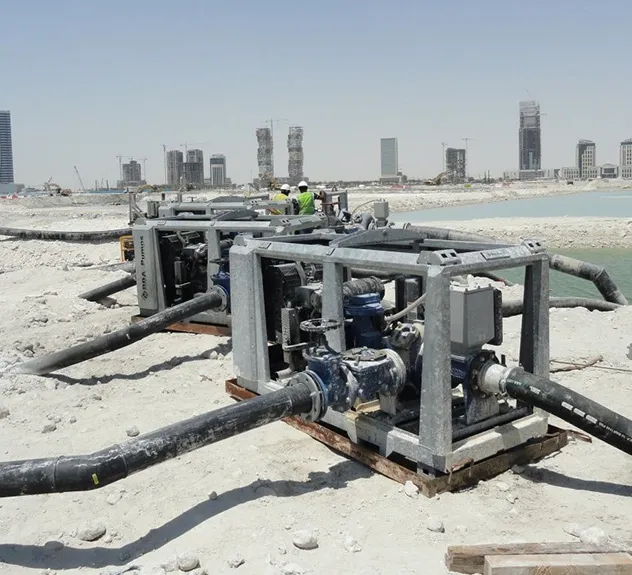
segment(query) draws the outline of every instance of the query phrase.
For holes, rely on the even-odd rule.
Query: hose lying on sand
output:
[[[117,239],[122,236],[131,234],[131,228],[127,228],[101,231],[65,231],[35,230],[0,227],[0,236],[9,236],[24,239],[53,240],[72,242],[96,242],[106,240]]]
[[[93,302],[98,301],[106,297],[124,290],[136,285],[136,279],[134,275],[129,275],[109,283],[80,294],[78,297]]]
[[[509,368],[496,364],[483,369],[479,383],[482,391],[493,393],[507,393],[510,397],[526,402],[566,421],[599,439],[632,456],[632,421],[621,415],[553,381],[527,372],[520,368]]]
[[[603,267],[557,254],[549,254],[549,260],[551,269],[583,279],[591,281],[603,296],[605,301],[621,305],[628,305],[628,301],[618,288],[607,272]],[[500,243],[497,239],[477,234],[445,228],[441,228],[421,226],[416,226],[409,224],[404,224],[403,228],[426,234],[428,238],[445,240]]]
[[[90,454],[6,462],[0,463],[0,497],[4,497],[92,490],[103,487],[150,467],[189,452],[287,417],[311,412],[315,400],[313,388],[305,383],[299,383],[278,390],[181,421],[119,444],[111,446]]]
[[[570,308],[583,307],[591,311],[613,311],[621,307],[621,305],[605,301],[587,298],[565,297],[553,297],[549,299],[549,308]],[[523,300],[509,300],[502,303],[503,317],[510,317],[523,314]]]
[[[67,349],[57,352],[17,365],[14,373],[41,375],[50,373],[58,370],[110,352],[132,344],[146,337],[164,329],[174,323],[188,318],[210,309],[221,309],[225,304],[225,296],[221,290],[217,288],[199,297],[166,309],[156,314],[124,328],[97,338],[89,342],[82,343]]]

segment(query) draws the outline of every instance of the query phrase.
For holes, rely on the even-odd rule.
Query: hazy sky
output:
[[[184,143],[204,149],[206,177],[210,153],[226,154],[228,176],[241,183],[257,172],[255,130],[271,118],[289,120],[274,124],[276,175],[287,175],[287,126],[304,126],[305,174],[313,179],[379,177],[379,137],[398,137],[400,169],[410,176],[433,176],[442,169],[442,141],[459,148],[469,136],[470,174],[518,168],[518,101],[531,97],[541,102],[543,168],[573,165],[576,140],[584,138],[597,142],[597,163],[618,162],[618,144],[632,135],[632,81],[629,62],[632,40],[632,2],[628,0],[431,0],[123,0],[0,0],[0,108],[12,111],[16,181],[39,186],[51,176],[59,185],[78,188],[72,165],[77,165],[87,187],[100,178],[118,179],[118,154],[146,157],[150,183],[164,182],[162,143],[173,149]]]

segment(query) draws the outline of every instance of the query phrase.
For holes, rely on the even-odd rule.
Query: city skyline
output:
[[[618,163],[620,141],[631,137],[632,112],[627,99],[632,83],[625,74],[628,16],[632,16],[632,4],[616,1],[616,14],[606,30],[595,28],[605,9],[596,3],[571,11],[565,4],[533,0],[528,8],[539,17],[530,20],[530,37],[537,38],[527,49],[515,39],[516,23],[524,17],[522,5],[491,0],[483,6],[464,2],[458,10],[447,4],[400,0],[395,11],[387,1],[369,0],[360,12],[338,2],[289,4],[289,0],[272,0],[264,5],[253,3],[245,11],[233,2],[215,6],[199,3],[190,10],[177,11],[164,0],[110,3],[53,4],[37,1],[38,8],[15,2],[3,10],[3,34],[0,40],[0,76],[5,80],[0,108],[12,110],[15,179],[35,186],[50,178],[75,185],[75,164],[86,181],[118,178],[117,154],[145,156],[149,183],[164,181],[163,143],[172,150],[182,142],[206,142],[204,152],[222,151],[230,162],[232,180],[244,183],[256,175],[256,144],[251,133],[267,118],[298,119],[308,135],[304,142],[305,172],[314,179],[377,178],[381,152],[375,142],[387,134],[398,135],[399,168],[410,177],[433,176],[441,170],[443,141],[460,148],[464,136],[476,138],[468,146],[469,175],[518,169],[517,102],[532,100],[542,103],[542,168],[574,164],[574,144],[584,136],[599,143],[599,161]],[[309,41],[289,49],[280,43],[260,40],[262,26],[301,30],[303,37],[314,38],[331,29],[331,40],[317,47]],[[134,26],[141,20],[157,37],[187,39],[149,46]],[[84,42],[85,30],[104,38],[114,30],[128,39],[123,44]],[[286,147],[278,144],[275,156],[278,174],[285,175],[289,159]],[[177,70],[179,78],[196,78],[195,90],[187,90],[184,105],[182,81],[167,80],[168,72]],[[578,67],[574,57],[588,35],[595,40]],[[431,26],[419,37],[418,22],[450,22],[450,26]],[[48,42],[49,30],[55,29],[60,41]],[[276,77],[291,89],[274,89]],[[42,86],[58,86],[63,79],[63,90],[42,90]],[[213,73],[206,76],[198,72],[213,63]],[[29,34],[28,48],[15,50]],[[210,36],[207,31],[215,22],[223,22]],[[491,29],[494,34],[476,34],[472,31]],[[92,89],[106,84],[115,90]],[[410,73],[422,61],[421,70]]]

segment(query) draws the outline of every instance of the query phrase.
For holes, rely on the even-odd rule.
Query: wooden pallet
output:
[[[396,460],[382,456],[370,447],[352,442],[346,434],[325,424],[308,422],[298,417],[289,417],[283,421],[337,451],[368,466],[375,471],[402,484],[408,481],[413,482],[424,496],[431,497],[443,492],[454,491],[475,485],[478,481],[489,479],[508,470],[513,466],[527,464],[559,450],[568,443],[568,431],[549,425],[548,435],[480,462],[470,464],[466,467],[454,470],[450,473],[436,477],[416,472],[416,464],[403,458]],[[237,384],[236,379],[228,379],[225,384],[226,392],[235,399],[243,400],[255,397],[254,393]]]
[[[583,575],[632,574],[632,542],[612,542],[600,545],[577,542],[528,543],[475,545],[460,545],[448,547],[445,559],[446,568],[452,572],[472,575],[478,573],[486,575],[539,575],[545,574]]]
[[[176,322],[167,327],[166,331],[182,332],[189,333],[203,334],[219,336],[231,336],[231,327],[191,322]],[[137,323],[145,318],[139,315],[135,315],[131,317],[131,323]]]

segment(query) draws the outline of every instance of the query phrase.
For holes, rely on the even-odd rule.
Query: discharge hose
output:
[[[94,242],[113,239],[117,239],[123,236],[131,234],[131,228],[100,231],[65,231],[35,230],[14,228],[0,227],[0,236],[8,236],[17,237],[23,239],[54,240],[70,242]]]
[[[78,296],[79,298],[94,302],[98,301],[106,297],[124,290],[136,285],[136,279],[134,275],[129,275],[83,293]]]
[[[566,421],[627,454],[632,455],[632,421],[625,417],[553,381],[527,372],[520,368],[507,368],[501,365],[491,363],[484,367],[479,378],[479,387],[484,393],[505,394],[539,408]]]
[[[200,448],[290,416],[309,413],[314,405],[320,405],[319,399],[315,404],[316,389],[307,383],[293,385],[175,423],[117,445],[111,446],[91,454],[27,460],[0,463],[0,497],[94,490],[108,485],[152,466]]]
[[[601,300],[586,298],[564,297],[553,297],[549,299],[549,308],[570,308],[583,307],[591,311],[613,311],[621,307],[621,305]],[[503,317],[512,317],[523,313],[523,300],[509,300],[502,303],[502,307]]]
[[[136,323],[114,332],[99,337],[94,340],[20,364],[15,368],[14,373],[41,375],[50,373],[61,369],[130,345],[166,328],[173,323],[183,320],[210,309],[223,309],[226,305],[226,298],[221,288],[212,288],[212,291],[188,301],[166,309]]]

